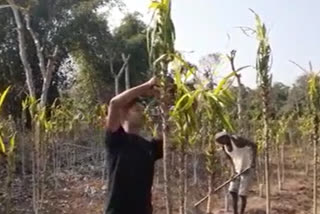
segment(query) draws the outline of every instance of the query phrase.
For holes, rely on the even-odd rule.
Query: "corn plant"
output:
[[[284,159],[285,161],[284,155],[285,137],[289,126],[291,121],[295,115],[293,114],[295,113],[292,113],[288,115],[282,115],[278,120],[274,121],[273,127],[272,129],[272,133],[274,133],[275,143],[276,144],[274,144],[277,156],[277,170],[278,186],[278,190],[280,193],[282,189],[285,176],[285,166]]]
[[[46,121],[46,107],[40,108],[40,100],[36,100],[33,96],[28,96],[22,103],[23,111],[28,110],[31,117],[32,123],[32,151],[31,155],[32,159],[32,182],[33,192],[32,196],[33,202],[33,209],[36,214],[38,213],[42,207],[42,202],[44,198],[45,180],[45,176],[47,161],[47,145],[45,144],[46,140],[46,136],[44,130],[44,125]]]
[[[319,138],[320,116],[319,114],[320,110],[320,71],[317,72],[313,70],[312,62],[309,62],[309,70],[303,68],[303,67],[292,61],[290,61],[303,71],[308,74],[307,83],[307,90],[310,112],[310,122],[306,121],[304,125],[308,127],[308,128],[312,127],[311,132],[313,147],[313,204],[313,214],[318,214],[317,200],[318,201],[317,189],[318,169],[318,153],[317,149],[319,142]]]
[[[227,86],[228,79],[235,76],[233,72],[232,72],[220,81],[216,87],[205,92],[203,97],[204,99],[202,103],[204,104],[204,121],[208,121],[202,125],[207,126],[207,131],[206,135],[208,136],[207,143],[207,148],[205,153],[207,158],[207,164],[206,162],[208,173],[208,194],[207,209],[207,213],[211,212],[211,199],[213,180],[213,176],[217,170],[216,166],[218,161],[217,156],[216,149],[214,141],[214,136],[217,131],[224,129],[230,132],[234,130],[234,129],[227,112],[226,113],[227,106],[234,104],[234,99]]]
[[[319,74],[320,72],[313,72],[312,69],[311,62],[310,64],[310,71],[311,71],[310,75],[308,79],[308,90],[309,100],[311,108],[312,121],[313,127],[313,140],[314,158],[313,183],[314,181],[313,190],[313,214],[314,214],[318,213],[317,204],[318,199],[317,194],[317,189],[318,169],[317,171],[318,166],[317,161],[318,163],[318,153],[317,149],[319,142],[319,126],[320,98],[320,78]]]
[[[308,151],[308,148],[311,148],[313,143],[312,134],[313,127],[313,123],[311,114],[310,114],[308,110],[307,113],[304,114],[299,117],[297,123],[298,121],[298,127],[297,125],[298,130],[300,133],[301,137],[301,141],[304,142],[304,148],[306,148],[305,152],[306,151]],[[305,174],[308,175],[309,173],[309,161],[308,159],[309,155],[308,155],[304,158],[306,158],[305,165]]]
[[[158,76],[161,81],[161,102],[160,107],[161,111],[163,147],[164,147],[163,154],[163,163],[164,185],[164,189],[166,201],[166,210],[167,214],[171,214],[172,210],[172,204],[170,198],[170,194],[168,186],[167,161],[167,156],[168,138],[167,133],[169,114],[168,110],[169,104],[168,94],[169,90],[167,75],[168,75],[168,66],[171,59],[170,55],[175,53],[174,49],[175,33],[174,27],[173,23],[171,19],[171,0],[161,0],[157,1],[151,1],[150,7],[154,12],[152,19],[152,23],[147,32],[147,44],[149,56],[149,64],[154,75]]]
[[[270,74],[271,64],[271,48],[265,24],[262,22],[258,14],[251,10],[255,17],[255,29],[247,28],[250,31],[255,34],[258,43],[258,47],[256,57],[256,64],[255,68],[257,72],[257,82],[259,86],[260,91],[263,105],[262,113],[263,121],[263,133],[264,149],[265,167],[266,189],[266,213],[270,214],[271,210],[270,188],[269,157],[269,152],[270,130],[269,126],[270,120],[270,112],[269,108],[270,104],[270,93],[272,82],[272,75]]]
[[[174,107],[170,112],[170,120],[174,129],[175,135],[173,136],[173,140],[176,144],[179,151],[179,186],[179,193],[180,198],[179,202],[179,210],[180,214],[185,214],[187,211],[187,189],[188,185],[187,180],[187,153],[188,145],[195,144],[195,138],[198,128],[197,118],[195,112],[196,105],[196,100],[201,90],[194,90],[186,85],[182,79],[187,79],[190,75],[194,73],[195,69],[194,67],[188,65],[183,59],[179,57],[174,60],[174,64],[176,64],[174,71],[174,78],[176,87],[175,102]]]
[[[222,79],[215,88],[208,88],[204,86],[201,81],[197,86],[195,92],[194,91],[191,97],[188,93],[181,97],[180,101],[187,98],[196,100],[197,110],[197,115],[201,115],[196,117],[199,124],[197,130],[202,130],[204,137],[202,135],[201,138],[204,142],[206,147],[205,151],[206,159],[206,166],[208,173],[208,192],[207,196],[196,203],[196,207],[202,203],[207,200],[207,213],[211,212],[212,187],[213,183],[213,177],[217,171],[217,162],[218,160],[214,141],[214,137],[217,131],[224,129],[230,131],[234,130],[227,112],[226,113],[227,106],[234,103],[233,97],[228,88],[228,80],[233,77],[236,73],[232,72]],[[191,106],[187,101],[182,109]],[[192,113],[193,115],[195,111],[193,109]]]

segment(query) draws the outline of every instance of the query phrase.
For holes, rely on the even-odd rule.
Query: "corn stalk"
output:
[[[157,1],[151,1],[149,8],[154,11],[151,24],[147,32],[147,45],[149,56],[149,64],[151,68],[153,74],[157,76],[161,81],[161,92],[160,105],[162,125],[163,151],[163,166],[164,186],[166,209],[167,214],[172,214],[172,203],[170,198],[171,194],[168,184],[169,184],[169,177],[167,172],[168,156],[167,152],[168,150],[168,131],[169,109],[170,102],[168,97],[170,93],[169,92],[168,71],[168,67],[171,60],[171,54],[175,54],[174,48],[175,34],[174,27],[173,23],[171,19],[171,0],[161,0]]]
[[[188,186],[187,177],[187,153],[188,145],[195,144],[195,138],[198,128],[197,118],[195,113],[196,105],[196,100],[201,90],[193,90],[190,87],[186,86],[182,79],[187,79],[190,75],[194,73],[195,69],[194,67],[190,66],[181,58],[176,58],[174,62],[175,66],[174,73],[174,78],[176,87],[176,91],[175,102],[174,107],[170,113],[170,120],[175,127],[174,132],[174,141],[177,145],[176,146],[179,150],[179,165],[178,163],[179,171],[179,214],[187,214],[187,190]]]
[[[319,142],[319,122],[320,100],[320,78],[319,73],[313,72],[312,67],[310,62],[310,71],[312,72],[309,76],[308,81],[308,90],[309,100],[311,107],[311,111],[313,126],[313,147],[314,151],[313,176],[313,183],[314,181],[313,188],[313,214],[317,214],[318,213],[317,204],[318,198],[317,193],[318,167],[318,153],[317,149]]]
[[[230,119],[226,111],[226,107],[234,102],[233,97],[228,89],[228,80],[236,74],[232,72],[222,79],[214,89],[208,89],[204,87],[200,83],[200,92],[197,99],[198,106],[197,107],[203,113],[200,119],[201,123],[201,127],[204,127],[205,136],[206,136],[204,140],[206,145],[205,156],[206,154],[206,166],[208,173],[208,189],[207,196],[200,200],[199,202],[195,203],[195,208],[205,201],[207,200],[206,213],[211,213],[212,209],[212,205],[213,183],[214,176],[217,170],[217,165],[218,157],[217,159],[216,149],[214,141],[214,137],[217,131],[224,129],[230,131],[234,130],[233,126],[230,122]]]
[[[304,147],[306,150],[304,151],[308,151],[308,149],[313,143],[312,135],[313,125],[312,117],[309,110],[307,113],[301,116],[298,120],[298,130],[300,131],[301,135],[301,141],[304,142]],[[308,175],[309,173],[309,154],[304,158],[306,158],[305,163],[305,174]],[[309,109],[310,111],[310,108]]]
[[[281,192],[283,187],[283,178],[285,177],[284,172],[285,174],[284,167],[284,158],[281,157],[284,156],[285,137],[290,123],[293,118],[294,114],[290,114],[289,116],[284,115],[276,121],[276,123],[273,127],[275,135],[275,146],[277,157],[277,169],[278,187],[278,191]],[[281,150],[283,152],[280,152],[280,148]]]
[[[272,75],[270,74],[271,64],[271,47],[269,43],[266,26],[261,20],[257,13],[250,9],[250,11],[254,14],[255,18],[255,29],[247,28],[246,29],[251,32],[255,34],[258,43],[258,47],[256,59],[257,83],[258,83],[261,94],[263,106],[262,116],[263,118],[263,132],[264,150],[265,168],[266,190],[266,214],[270,214],[271,212],[270,184],[269,152],[270,130],[270,114],[269,106],[270,104],[270,93],[272,82]]]

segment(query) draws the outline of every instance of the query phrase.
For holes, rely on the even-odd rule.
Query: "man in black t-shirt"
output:
[[[162,157],[162,140],[154,140],[148,141],[139,135],[143,124],[143,107],[135,100],[140,96],[149,96],[154,95],[156,83],[155,77],[143,84],[125,91],[112,99],[109,104],[106,126],[107,130],[106,135],[106,144],[109,173],[108,189],[106,205],[104,214],[152,214],[151,193],[154,170],[154,165],[156,160]]]

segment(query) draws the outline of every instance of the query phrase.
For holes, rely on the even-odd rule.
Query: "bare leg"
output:
[[[230,192],[230,193],[232,197],[233,210],[233,214],[238,214],[238,194],[234,192]]]
[[[245,196],[240,196],[240,203],[241,205],[240,210],[240,214],[244,214],[245,209],[246,207],[247,201],[247,197]]]

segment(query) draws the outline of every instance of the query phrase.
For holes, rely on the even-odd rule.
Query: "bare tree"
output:
[[[115,56],[110,54],[109,61],[110,70],[114,78],[115,84],[115,93],[116,95],[119,94],[119,82],[120,78],[128,65],[128,63],[130,59],[130,53],[127,57],[122,53],[123,64],[121,68],[118,73],[115,73],[114,68],[114,60]]]
[[[27,48],[24,29],[25,28],[21,18],[21,14],[19,10],[14,1],[15,0],[7,0],[7,1],[10,6],[12,10],[17,27],[18,38],[19,46],[19,52],[20,58],[24,68],[26,77],[26,82],[28,87],[29,93],[29,95],[35,98],[36,97],[35,88],[33,80],[33,76],[31,67],[29,61],[28,62]]]
[[[36,99],[35,86],[34,87],[32,69],[28,60],[27,47],[25,36],[25,29],[27,29],[31,36],[35,46],[37,55],[39,62],[39,67],[43,81],[40,99],[40,103],[37,110],[38,115],[42,111],[44,111],[47,104],[48,91],[52,80],[53,73],[56,68],[56,62],[59,49],[56,45],[51,56],[45,56],[43,52],[44,47],[41,44],[37,33],[31,28],[31,19],[28,9],[22,8],[15,4],[14,0],[6,0],[11,7],[17,27],[20,58],[24,67],[29,94],[32,98]],[[33,208],[35,213],[38,214],[41,207],[41,201],[43,201],[44,193],[44,179],[47,159],[45,146],[42,142],[41,135],[41,125],[39,119],[33,123],[34,137],[32,156],[33,200]],[[25,25],[22,20],[21,15],[24,15]]]
[[[209,80],[209,84],[210,88],[213,88],[214,82],[214,73],[217,69],[218,67],[221,63],[222,59],[222,55],[219,53],[212,53],[202,57],[199,62],[199,70],[204,77]]]

